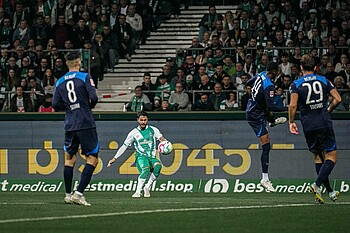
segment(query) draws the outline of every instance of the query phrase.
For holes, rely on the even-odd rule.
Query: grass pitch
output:
[[[350,212],[350,195],[342,193],[336,203],[332,203],[325,194],[326,204],[322,205],[314,203],[312,194],[274,194],[270,193],[248,194],[238,194],[234,193],[222,194],[187,193],[151,193],[153,197],[135,199],[131,198],[132,193],[86,193],[87,201],[91,203],[91,207],[63,204],[64,193],[45,193],[3,192],[0,196],[0,232],[85,232],[119,232],[123,233],[130,232],[179,232],[183,233],[190,232],[214,232],[218,233],[229,232],[350,232],[350,224],[348,219]]]

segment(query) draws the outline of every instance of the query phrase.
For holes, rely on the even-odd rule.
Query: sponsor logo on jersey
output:
[[[275,93],[274,91],[270,91],[270,97],[273,98]]]

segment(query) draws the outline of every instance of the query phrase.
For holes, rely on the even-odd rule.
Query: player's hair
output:
[[[140,116],[144,116],[148,117],[148,113],[145,111],[140,111],[138,112],[137,113],[137,118],[142,117]]]
[[[80,58],[81,56],[79,52],[73,51],[74,52],[69,52],[66,54],[67,66],[70,67],[75,67],[79,65]]]
[[[303,70],[308,71],[314,71],[315,63],[314,59],[309,54],[305,54],[303,55],[302,56],[301,61],[300,63],[303,69]]]
[[[279,69],[278,63],[274,62],[271,62],[267,65],[266,70],[268,72],[278,71]]]

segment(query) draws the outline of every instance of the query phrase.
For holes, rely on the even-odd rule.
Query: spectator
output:
[[[188,94],[183,91],[183,83],[181,82],[177,82],[175,85],[175,92],[171,93],[169,100],[170,105],[171,105],[173,110],[176,111],[189,111],[190,107],[189,97]]]
[[[62,58],[58,57],[55,61],[55,63],[53,64],[55,64],[53,69],[51,69],[53,72],[53,76],[57,77],[58,79],[64,75],[68,72],[68,68],[67,67],[63,62]]]
[[[28,76],[28,81],[29,85],[28,89],[30,92],[29,96],[32,102],[33,108],[34,111],[37,112],[40,105],[44,102],[44,98],[45,92],[43,88],[40,84],[37,83],[37,80],[35,76],[30,76],[29,78]]]
[[[210,101],[208,100],[208,96],[206,94],[202,94],[200,97],[200,99],[196,101],[194,105],[192,107],[192,111],[214,111],[214,107]]]
[[[285,74],[290,75],[291,73],[291,68],[293,65],[293,64],[289,62],[289,54],[284,52],[284,53],[281,54],[281,63],[279,65],[280,68],[282,73]]]
[[[102,81],[103,79],[103,73],[106,72],[112,72],[114,71],[114,67],[111,68],[113,69],[108,70],[108,58],[109,46],[103,39],[103,38],[102,34],[98,33],[96,33],[94,39],[92,43],[92,49],[99,55],[101,63],[100,70],[100,77],[99,81]]]
[[[192,44],[189,48],[189,50],[187,50],[186,55],[187,56],[191,55],[192,56],[196,59],[196,57],[202,55],[203,53],[203,49],[204,47],[198,42],[200,42],[198,38],[199,37],[193,37],[192,40]]]
[[[117,37],[114,32],[113,34],[110,29],[110,26],[106,25],[103,28],[102,36],[104,41],[107,43],[108,47],[108,70],[106,71],[113,72],[114,72],[114,68],[116,64],[117,65],[119,61],[119,54],[118,52],[119,48],[119,44],[117,40]]]
[[[168,100],[162,100],[161,103],[160,107],[156,108],[155,111],[172,111],[172,109],[170,105],[169,104]]]
[[[7,102],[7,96],[8,96],[6,92],[9,91],[8,87],[4,82],[4,78],[0,72],[0,111],[2,111],[4,107],[6,102]]]
[[[216,67],[216,72],[211,76],[211,80],[215,83],[221,83],[224,77],[230,77],[223,69],[223,64],[219,63],[218,63]]]
[[[53,94],[53,93],[57,79],[58,78],[54,77],[51,69],[46,69],[45,72],[44,77],[43,75],[42,85],[45,91],[45,94]]]
[[[49,33],[49,28],[48,30],[47,25],[44,24],[44,19],[43,15],[38,14],[36,17],[36,23],[33,27],[33,35],[38,45],[46,46]]]
[[[241,97],[241,107],[242,111],[246,111],[247,106],[248,102],[248,101],[251,97],[251,87],[249,86],[245,86],[245,92]]]
[[[223,28],[229,31],[233,29],[233,21],[234,17],[232,11],[228,10],[230,11],[226,11],[224,16],[223,23]]]
[[[53,94],[49,93],[47,94],[45,94],[45,99],[43,103],[39,106],[38,111],[39,112],[55,112],[55,109],[53,109],[52,104],[52,100]]]
[[[253,56],[251,54],[247,54],[245,57],[245,62],[243,67],[243,71],[246,73],[248,73],[251,77],[255,76],[255,75],[257,68],[254,62]]]
[[[349,86],[345,83],[344,79],[340,76],[336,76],[334,79],[334,85],[338,92],[339,92],[340,96],[342,96],[346,93],[348,92],[349,88]]]
[[[196,57],[195,62],[198,65],[206,65],[208,59],[212,58],[213,56],[213,51],[211,47],[206,47],[204,50],[204,54],[201,54]]]
[[[234,74],[236,71],[235,65],[233,64],[232,57],[229,55],[225,55],[224,59],[223,60],[224,63],[223,68],[224,72],[225,72],[229,75],[230,79]]]
[[[171,79],[171,84],[175,86],[176,84],[176,83],[180,82],[184,85],[186,85],[186,79],[185,74],[183,68],[179,67],[177,69],[176,76]]]
[[[268,25],[271,25],[273,18],[275,17],[279,18],[279,11],[278,13],[277,8],[275,4],[276,3],[271,3],[273,2],[269,3],[268,11],[265,12],[265,14],[267,21],[266,21]]]
[[[228,76],[224,76],[226,77],[223,77],[222,83],[222,87],[223,91],[229,91],[236,90],[236,88],[232,82],[230,81],[230,77]]]
[[[261,58],[261,61],[258,63],[257,68],[257,73],[262,73],[260,72],[265,71],[268,64],[270,62],[268,56],[265,54],[263,54]]]
[[[238,83],[237,87],[237,91],[238,90],[242,91],[246,89],[245,88],[247,81],[252,77],[249,74],[245,73],[244,72],[240,78],[240,81],[238,78],[237,83]]]
[[[141,87],[144,92],[145,95],[147,95],[151,103],[154,103],[155,92],[153,92],[157,89],[157,85],[153,84],[151,78],[151,74],[149,72],[145,72],[143,76],[143,81]]]
[[[345,84],[346,82],[349,86],[348,82],[350,82],[350,63],[348,62],[347,66],[346,64],[346,69],[339,72],[339,75],[343,77]]]
[[[101,70],[101,60],[99,55],[96,51],[92,49],[92,44],[90,40],[86,40],[84,43],[84,48],[90,50],[90,74],[94,82],[96,90],[97,88],[98,90],[98,82],[101,77],[103,74]],[[87,72],[87,71],[88,70],[84,71]]]
[[[135,39],[135,43],[138,44],[141,42],[141,34],[143,29],[143,25],[142,18],[136,11],[135,5],[129,5],[129,7],[127,9],[128,12],[126,18],[126,22],[129,23],[133,31],[133,34]]]
[[[221,102],[225,100],[226,98],[226,93],[222,92],[222,87],[221,83],[216,83],[214,86],[214,92],[209,95],[209,100],[214,107],[214,110],[219,111],[221,107]]]
[[[3,21],[3,25],[0,26],[0,38],[1,36],[0,46],[1,48],[5,48],[9,49],[11,47],[13,36],[14,29],[11,27],[11,23],[10,18],[4,18]]]
[[[132,29],[129,23],[126,22],[126,16],[124,15],[119,15],[118,19],[118,23],[115,24],[113,30],[117,35],[119,45],[120,55],[124,56],[127,60],[129,63],[132,59],[131,57],[135,49],[135,40]]]
[[[349,61],[349,60],[346,54],[342,54],[340,58],[340,62],[336,63],[335,69],[334,71],[339,73],[340,72],[346,70],[346,67]]]
[[[294,49],[294,53],[293,53],[291,58],[290,61],[292,63],[298,66],[300,66],[301,63],[300,63],[302,55],[302,51],[300,46],[296,46]]]
[[[210,81],[209,76],[207,74],[203,74],[205,75],[201,76],[201,84],[199,86],[199,90],[210,91],[210,90],[214,90],[214,85],[215,85],[214,83]],[[207,92],[204,92],[209,94],[206,95],[208,95],[210,94]]]
[[[150,111],[152,108],[151,102],[150,101],[148,97],[143,93],[142,86],[139,85],[134,88],[134,95],[129,102],[125,104],[125,108],[124,111],[126,111],[137,112],[142,110],[146,111]]]
[[[52,35],[49,35],[49,38],[52,38],[54,41],[56,46],[63,49],[65,41],[69,40],[72,41],[71,39],[74,38],[73,35],[73,28],[69,25],[65,23],[65,17],[64,15],[60,15],[59,17],[58,15],[58,23],[52,26]],[[76,48],[79,45],[75,45]]]
[[[191,56],[190,55],[186,56],[186,58],[185,63],[183,67],[184,67],[185,73],[186,75],[191,74],[192,76],[196,74],[196,67],[197,69],[195,62],[194,63],[194,58]]]
[[[203,40],[204,41],[200,42],[200,46],[201,45],[205,48],[209,47],[211,45],[211,41],[209,32],[204,32],[203,36]]]
[[[214,6],[209,6],[209,13],[204,15],[201,20],[199,24],[199,41],[203,41],[203,34],[208,31],[210,33],[215,30],[215,22],[218,20],[223,20],[223,16],[220,14],[216,13],[216,7]]]
[[[84,46],[84,42],[91,39],[91,34],[89,28],[86,24],[85,20],[82,18],[77,22],[77,26],[74,29],[74,42],[75,48],[83,48]]]
[[[33,108],[32,103],[30,99],[27,94],[24,93],[24,90],[22,86],[17,86],[16,89],[16,94],[11,98],[10,111],[13,112],[33,112]]]
[[[164,100],[168,100],[170,96],[171,93],[175,90],[174,86],[170,83],[167,82],[167,77],[164,75],[160,75],[159,80],[160,84],[158,85],[156,90],[159,92],[156,92],[154,99],[154,107],[156,108],[160,107],[161,101]]]
[[[68,23],[68,19],[72,18],[73,14],[72,11],[73,10],[68,7],[70,6],[66,6],[65,1],[66,0],[59,0],[55,1],[51,11],[51,25],[53,25],[57,24],[57,21],[59,24],[59,17],[64,15],[65,23]]]
[[[172,77],[170,75],[171,69],[169,65],[163,65],[162,70],[162,71],[161,75],[158,76],[156,80],[155,85],[158,85],[156,86],[160,85],[160,78],[165,76],[167,78],[167,82],[170,83],[171,83],[171,81]]]
[[[330,62],[328,62],[327,65],[327,72],[325,73],[325,77],[331,82],[334,84],[334,80],[336,76],[337,77],[339,75],[338,73],[334,71],[334,65]]]
[[[217,38],[221,38],[221,34],[224,29],[223,30],[223,25],[222,20],[216,20],[215,23],[215,30],[211,32],[210,37],[211,38],[215,35],[219,37]],[[227,33],[226,38],[228,35]]]
[[[237,111],[239,110],[239,106],[237,101],[236,99],[236,95],[235,93],[231,91],[232,92],[228,92],[225,100],[223,100],[220,104],[220,111]]]

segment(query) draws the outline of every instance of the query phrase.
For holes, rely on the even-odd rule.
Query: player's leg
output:
[[[262,148],[261,158],[262,176],[261,185],[269,191],[274,192],[276,191],[273,187],[271,182],[270,182],[268,174],[269,158],[270,148],[271,150],[270,143],[270,138],[267,129],[267,122],[263,119],[255,121],[248,121],[249,125],[251,126],[259,140]]]
[[[73,175],[73,171],[76,161],[76,157],[75,155],[78,149],[79,142],[78,141],[74,132],[65,132],[65,140],[64,144],[65,156],[65,161],[64,165],[65,165],[63,173],[66,194],[65,195],[64,202],[68,204],[69,204],[73,203],[72,198],[72,187]]]
[[[135,193],[131,196],[136,198],[141,197],[141,191],[145,182],[149,175],[150,171],[150,165],[148,160],[149,159],[143,156],[138,156],[136,159],[136,166],[140,174],[138,178],[137,187]]]
[[[150,189],[153,183],[157,178],[159,175],[162,168],[162,166],[159,160],[155,158],[153,159],[151,159],[152,171],[149,179],[143,190],[144,190],[144,197],[150,197]]]
[[[283,123],[287,122],[287,118],[285,117],[279,117],[275,118],[273,112],[267,112],[266,115],[267,121],[269,122],[269,126],[272,127],[273,127],[279,124],[283,124]]]
[[[324,162],[324,152],[322,151],[320,151],[316,153],[318,154],[314,154],[314,158],[316,174],[319,175],[319,173],[320,169]],[[323,185],[326,189],[328,193],[334,192],[330,184],[329,178],[328,178],[322,182]]]
[[[86,155],[86,163],[80,178],[80,181],[77,189],[72,197],[73,201],[77,204],[88,206],[90,205],[85,199],[83,195],[84,191],[91,180],[94,170],[98,163],[98,159],[99,145],[96,129],[91,129],[77,132],[80,141],[82,152],[82,154]]]

